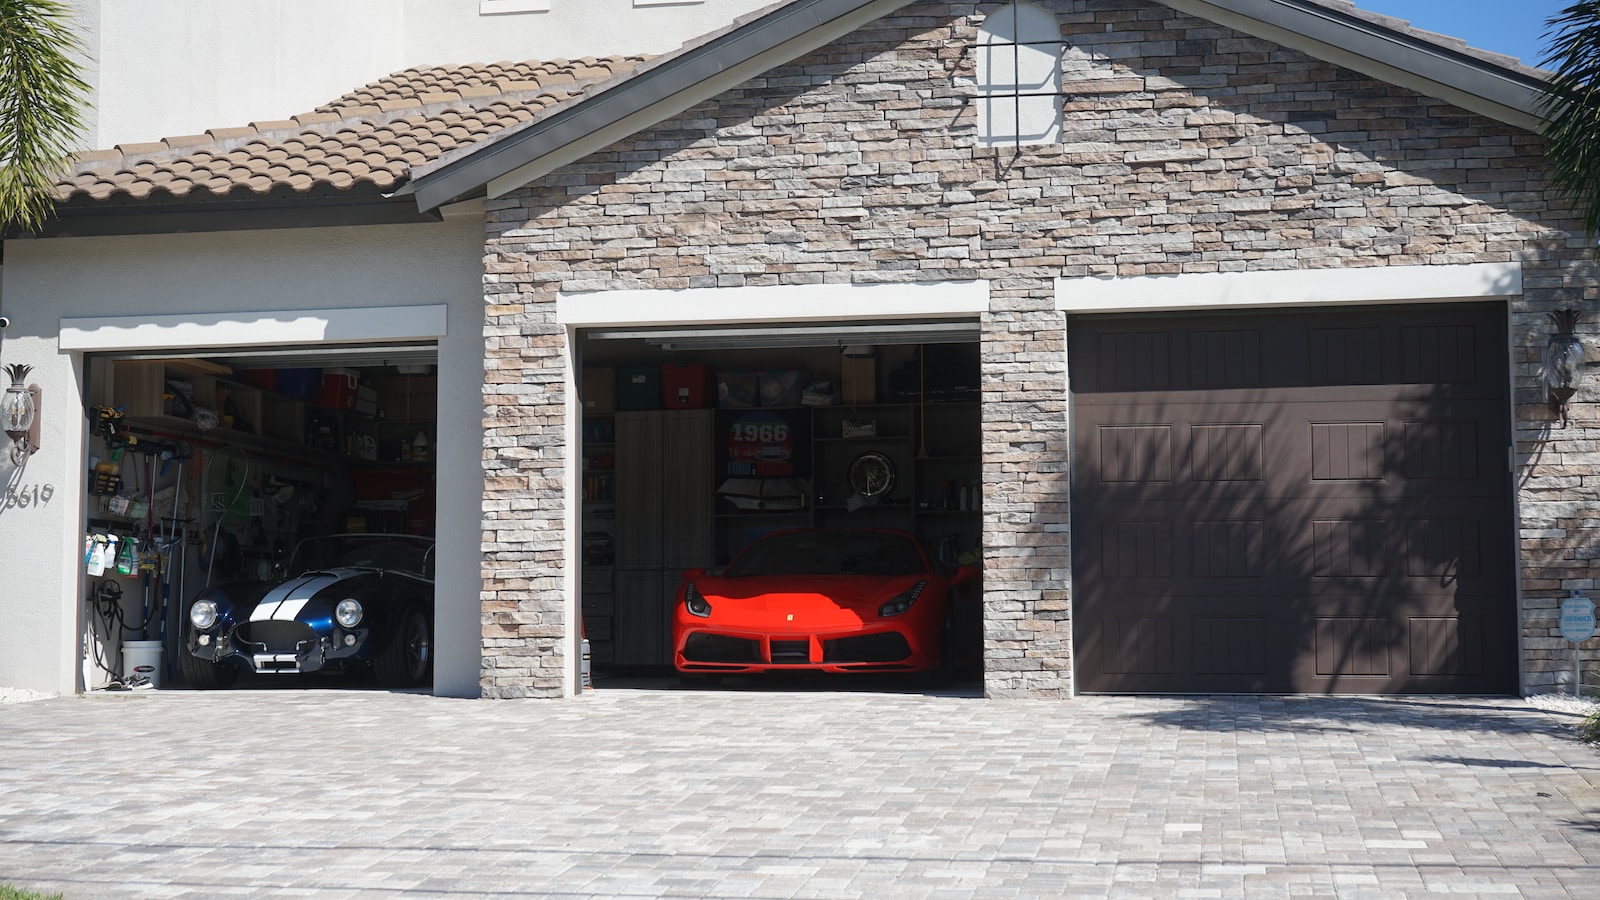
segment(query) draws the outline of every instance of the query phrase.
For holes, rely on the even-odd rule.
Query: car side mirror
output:
[[[682,574],[682,579],[686,581],[695,579],[706,574],[708,570],[700,567],[684,570]]]
[[[956,586],[961,586],[977,580],[981,577],[981,568],[974,565],[959,566],[955,571],[952,577],[952,584]]]

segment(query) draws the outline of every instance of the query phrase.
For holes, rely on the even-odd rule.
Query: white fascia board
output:
[[[872,321],[974,317],[989,310],[989,281],[892,284],[830,284],[666,290],[630,290],[565,294],[557,296],[557,322],[569,327],[710,325],[714,324]]]
[[[1457,265],[1383,267],[1196,274],[1118,278],[1060,278],[1055,281],[1056,309],[1069,313],[1100,313],[1416,302],[1506,298],[1522,294],[1522,274],[1519,262]]]
[[[446,335],[446,305],[184,314],[116,317],[62,318],[60,329],[60,350],[82,352],[150,350],[183,350],[191,348],[313,345],[323,343],[365,343],[386,341],[438,339]]]
[[[1288,47],[1388,83],[1449,102],[1464,109],[1536,133],[1543,130],[1544,121],[1534,110],[1539,93],[1512,79],[1495,75],[1489,63],[1476,66],[1451,61],[1443,52],[1420,43],[1403,42],[1368,29],[1343,24],[1324,11],[1310,10],[1275,0],[1159,0],[1172,9]],[[1307,32],[1343,33],[1344,43],[1333,37],[1323,41]],[[1478,86],[1478,90],[1449,83],[1463,78]],[[1236,11],[1229,6],[1255,9],[1255,15]]]

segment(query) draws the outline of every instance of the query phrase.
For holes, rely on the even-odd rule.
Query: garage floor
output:
[[[1428,892],[1592,897],[1600,866],[1600,755],[1569,738],[1571,719],[1533,710],[1517,700],[1224,697],[1208,698],[1095,697],[1066,702],[995,701],[913,693],[779,691],[666,691],[609,687],[572,701],[470,701],[368,691],[247,690],[204,694],[174,691],[45,700],[4,706],[0,748],[0,881],[73,897],[561,895],[770,897],[1051,896],[1419,895]]]

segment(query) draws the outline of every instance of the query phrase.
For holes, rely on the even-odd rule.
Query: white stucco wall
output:
[[[58,332],[63,318],[384,306],[447,305],[447,334],[439,346],[437,644],[435,692],[450,696],[478,696],[480,660],[479,591],[483,354],[481,263],[483,232],[480,214],[454,216],[439,224],[148,236],[7,241],[3,268],[5,312],[10,318],[0,361],[29,363],[45,395],[42,447],[23,470],[19,487],[30,493],[51,486],[49,502],[0,506],[0,686],[67,693],[78,688],[86,447],[82,355],[59,351]],[[8,458],[0,456],[0,479],[14,475]]]
[[[552,0],[545,2],[462,0],[167,0],[71,0],[93,62],[88,71],[97,91],[85,145],[95,149],[283,118],[305,111],[386,74],[412,66],[482,61],[575,58],[623,53],[661,53],[772,1],[768,0]]]

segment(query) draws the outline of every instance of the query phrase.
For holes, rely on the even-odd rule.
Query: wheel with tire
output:
[[[236,681],[239,671],[235,667],[197,658],[185,649],[179,649],[180,669],[189,685],[196,690],[205,690],[222,689],[229,687]]]
[[[417,607],[410,607],[403,611],[387,646],[374,661],[374,671],[380,686],[391,689],[419,687],[426,683],[430,673],[433,660],[431,626],[425,613]]]

